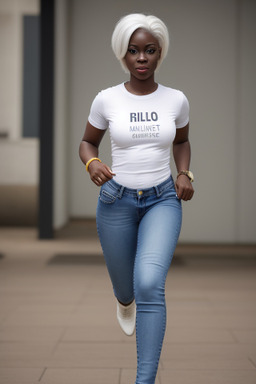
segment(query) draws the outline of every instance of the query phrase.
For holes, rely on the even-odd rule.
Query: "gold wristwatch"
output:
[[[181,175],[185,175],[189,178],[190,182],[193,182],[194,180],[194,176],[192,172],[188,170],[183,170],[179,172],[177,176],[177,178]]]

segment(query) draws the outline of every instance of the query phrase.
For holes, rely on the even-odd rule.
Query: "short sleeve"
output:
[[[102,91],[98,93],[98,94],[93,101],[90,111],[88,119],[89,123],[95,127],[102,130],[106,130],[108,127],[108,122],[105,116],[104,109],[104,96]]]
[[[182,128],[186,126],[188,124],[189,120],[189,103],[187,98],[181,91],[181,100],[179,112],[177,115],[176,120],[176,128]]]

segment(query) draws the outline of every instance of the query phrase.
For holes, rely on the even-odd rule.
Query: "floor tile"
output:
[[[34,384],[40,382],[47,384],[133,384],[136,373],[136,337],[126,338],[116,321],[116,302],[98,241],[94,235],[85,236],[86,228],[74,226],[71,238],[65,235],[52,241],[38,241],[36,230],[10,229],[0,230],[1,255],[0,270],[0,384]],[[156,384],[256,384],[256,362],[256,257],[222,257],[227,250],[222,247],[214,248],[219,254],[214,254],[212,248],[187,246],[178,255],[167,276],[166,299],[168,310],[166,335]],[[238,251],[236,247],[230,247],[229,253]],[[207,248],[209,254],[202,257]]]
[[[169,326],[166,331],[165,342],[169,343],[180,344],[208,343],[218,344],[223,343],[234,343],[236,340],[230,331],[224,329],[224,330],[220,329],[196,328],[175,327]]]
[[[256,329],[254,330],[239,330],[233,329],[232,332],[236,340],[240,343],[244,343],[255,344],[255,352],[256,350]]]
[[[194,356],[196,357],[177,359],[164,359],[163,364],[164,370],[170,367],[175,370],[217,370],[250,370],[254,368],[252,362],[246,357],[239,359],[230,359],[227,357],[222,359],[216,357],[210,358],[206,358],[200,357]]]
[[[23,360],[32,361],[44,358],[49,358],[51,357],[55,347],[55,343],[51,341],[46,343],[46,341],[41,343],[27,343],[13,342],[0,342],[0,364],[3,368],[5,362],[7,363],[11,361],[15,362],[16,361],[25,361]]]
[[[134,369],[122,369],[121,373],[120,384],[133,384],[135,383],[136,375],[136,370]],[[161,384],[160,379],[160,373],[159,373],[156,378],[156,380],[155,384]]]
[[[193,369],[189,370],[184,369],[182,370],[165,370],[161,371],[161,384],[168,384],[172,383],[179,384],[217,384],[256,384],[256,371],[244,370],[239,371],[229,370],[206,370],[198,371]]]
[[[60,339],[64,332],[64,328],[54,327],[42,327],[36,326],[38,327],[20,326],[2,326],[0,329],[0,342],[22,342],[20,341],[27,342],[33,342],[37,343],[48,342],[56,342]]]
[[[52,359],[51,366],[83,367],[98,368],[132,368],[136,367],[136,347],[135,343],[103,343],[99,342],[87,343],[75,343],[60,343],[54,353]]]
[[[225,343],[215,344],[205,343],[181,344],[165,343],[163,348],[162,359],[163,362],[167,361],[177,360],[202,359],[209,359],[236,360],[241,360],[245,358],[249,355],[255,352],[254,345],[252,344]]]
[[[64,368],[48,368],[45,372],[40,382],[40,383],[45,384],[104,384],[119,384],[119,378],[120,374],[119,369],[98,369]]]
[[[167,320],[169,324],[175,327],[181,327],[193,329],[194,328],[228,329],[231,328],[238,328],[242,327],[251,329],[255,327],[256,321],[256,315],[239,314],[235,316],[232,314],[202,314],[190,314],[189,316],[182,313],[180,315],[178,312],[170,314],[168,310]]]
[[[42,327],[46,326],[51,327],[61,327],[65,326],[72,325],[72,318],[71,314],[62,313],[61,315],[58,313],[43,313],[45,314],[33,312],[31,313],[20,313],[18,317],[16,313],[8,315],[5,319],[2,324],[4,326],[29,326],[36,327],[34,326]]]
[[[255,347],[254,350],[251,354],[249,351],[248,356],[248,358],[251,362],[253,365],[255,369],[256,367],[256,354],[255,349],[256,351]]]
[[[44,368],[19,368],[15,367],[11,368],[6,368],[0,367],[0,383],[3,384],[34,384],[38,382],[40,378],[44,371]]]
[[[66,342],[111,342],[128,342],[135,341],[135,334],[131,337],[127,337],[122,331],[116,320],[114,324],[107,324],[99,326],[97,325],[93,325],[85,327],[68,327],[63,335],[61,341]]]
[[[177,313],[185,315],[202,314],[212,314],[214,313],[214,309],[210,301],[209,300],[191,299],[180,299],[170,299],[170,298],[166,300],[168,315],[171,315]]]
[[[61,304],[53,303],[48,303],[50,304],[42,303],[29,303],[31,304],[26,303],[18,305],[16,309],[15,308],[15,313],[18,317],[20,314],[27,313],[32,313],[34,312],[43,314],[48,313],[56,313],[60,314],[67,313],[72,313],[76,310],[77,306],[76,304],[69,304],[59,303]]]

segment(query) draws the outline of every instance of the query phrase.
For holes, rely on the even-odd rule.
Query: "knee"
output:
[[[135,285],[135,299],[137,303],[146,303],[151,302],[160,303],[164,302],[165,298],[165,291],[164,284],[155,277],[149,276],[144,275],[144,276],[140,278],[138,282]]]

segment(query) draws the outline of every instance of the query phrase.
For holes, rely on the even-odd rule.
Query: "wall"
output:
[[[255,218],[254,191],[256,186],[254,165],[256,161],[256,156],[253,146],[256,140],[253,106],[255,83],[254,69],[256,64],[254,44],[255,30],[256,2],[252,0],[176,0],[144,1],[116,2],[112,0],[99,2],[74,0],[72,4],[71,21],[70,132],[69,138],[71,171],[70,178],[70,216],[75,217],[95,217],[98,190],[90,181],[78,157],[78,148],[84,129],[92,100],[99,90],[126,80],[126,76],[111,52],[110,41],[114,25],[120,17],[127,13],[140,11],[157,15],[164,20],[170,29],[171,43],[169,55],[163,64],[156,79],[161,83],[183,90],[189,99],[191,108],[190,129],[190,138],[192,146],[192,161],[191,168],[195,174],[195,195],[193,201],[183,204],[184,216],[181,242],[256,242]],[[104,138],[100,156],[110,164],[109,140]]]
[[[3,225],[11,224],[36,225],[37,205],[38,163],[38,139],[27,139],[22,138],[22,92],[23,80],[22,76],[23,70],[22,66],[23,62],[23,40],[22,21],[23,15],[35,15],[39,14],[39,4],[38,0],[0,0],[0,87],[0,224]]]
[[[256,242],[256,218],[255,191],[255,175],[256,153],[255,149],[256,137],[255,108],[255,100],[256,78],[255,72],[256,64],[256,53],[255,46],[256,26],[255,22],[256,16],[256,2],[253,0],[248,0],[243,2],[240,8],[241,26],[239,40],[240,53],[237,60],[240,69],[238,77],[238,84],[237,107],[238,113],[237,120],[238,124],[237,157],[236,163],[237,167],[236,179],[239,197],[237,208],[238,236],[241,241]]]
[[[22,29],[22,19],[23,15],[35,14],[39,14],[39,5],[38,0],[0,0],[0,48],[1,52],[0,63],[0,82],[1,86],[0,93],[0,134],[7,137],[11,140],[20,140],[22,133],[22,59],[23,36]]]
[[[0,135],[3,139],[0,139],[0,184],[32,184],[34,185],[38,183],[38,140],[34,139],[22,139],[22,48],[23,44],[22,35],[22,18],[24,14],[39,14],[39,5],[37,0],[24,1],[12,0],[0,0],[0,50],[1,54],[0,59]]]

